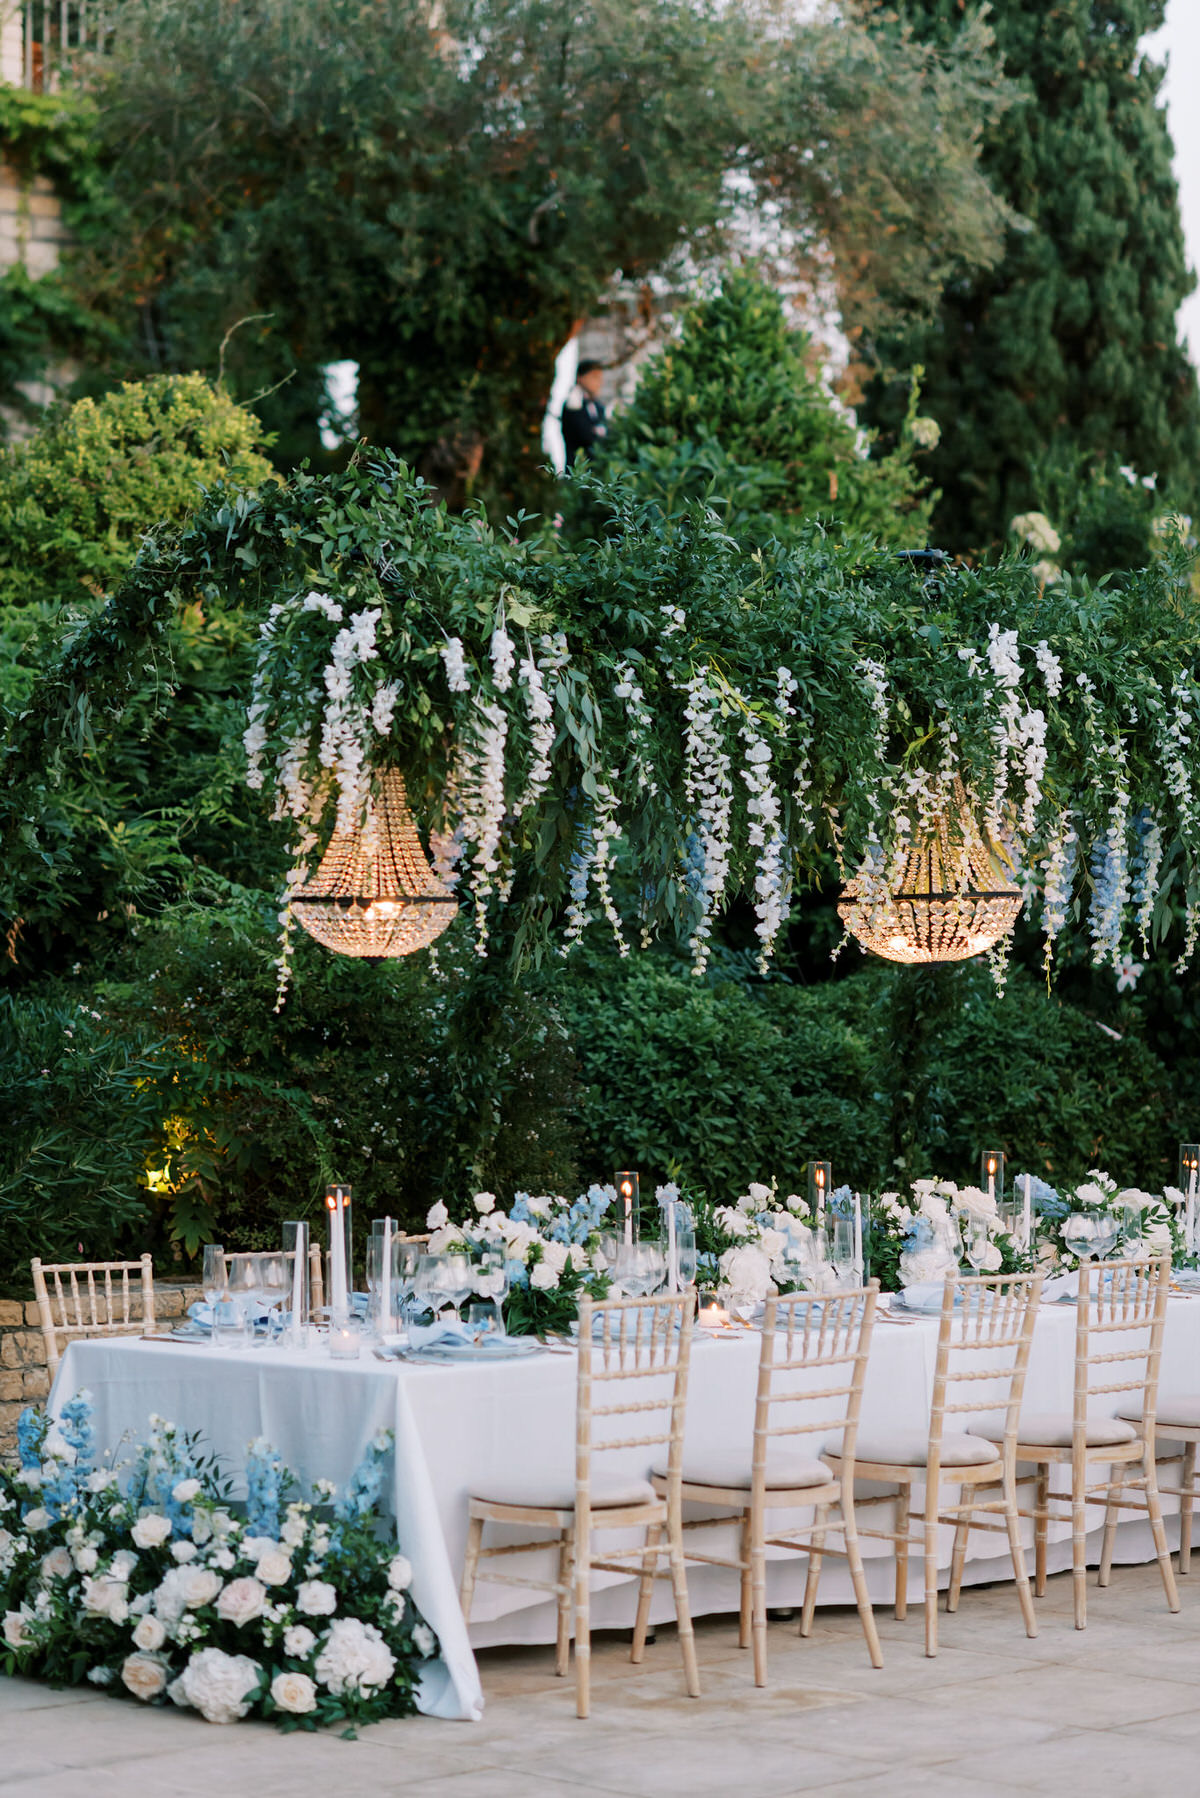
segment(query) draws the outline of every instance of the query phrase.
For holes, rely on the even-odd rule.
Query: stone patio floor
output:
[[[422,1718],[373,1726],[352,1744],[330,1736],[282,1735],[258,1722],[219,1730],[174,1709],[142,1709],[91,1690],[55,1692],[31,1682],[0,1678],[0,1790],[38,1798],[319,1798],[328,1792],[421,1793],[426,1798],[695,1798],[730,1793],[743,1798],[810,1798],[815,1792],[869,1798],[970,1798],[1084,1789],[1147,1798],[1193,1789],[1200,1752],[1200,1572],[1181,1581],[1183,1612],[1169,1615],[1154,1567],[1116,1568],[1108,1591],[1089,1590],[1089,1627],[1073,1630],[1069,1576],[1057,1576],[1039,1605],[1040,1636],[1024,1638],[1012,1586],[968,1589],[956,1617],[942,1616],[940,1656],[925,1660],[919,1609],[902,1624],[878,1612],[886,1667],[871,1671],[854,1612],[825,1611],[806,1643],[783,1621],[770,1625],[770,1686],[756,1692],[731,1619],[710,1618],[697,1623],[704,1697],[695,1702],[684,1695],[674,1631],[661,1628],[640,1669],[629,1665],[627,1641],[608,1635],[595,1643],[592,1718],[575,1719],[572,1684],[554,1680],[550,1649],[492,1649],[480,1657],[488,1714],[478,1726]]]

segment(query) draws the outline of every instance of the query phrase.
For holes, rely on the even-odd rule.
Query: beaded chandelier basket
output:
[[[335,831],[314,877],[295,893],[292,902],[296,919],[314,939],[335,953],[373,961],[403,956],[427,947],[449,926],[458,903],[433,872],[418,837],[399,770],[389,767],[378,777],[359,828]]]
[[[1009,877],[1001,851],[989,844],[972,815],[962,784],[956,779],[953,806],[939,818],[926,837],[904,849],[900,882],[887,893],[862,870],[846,885],[837,909],[841,919],[865,949],[887,960],[909,964],[931,964],[967,960],[991,948],[1012,929],[1023,903],[1020,890]]]

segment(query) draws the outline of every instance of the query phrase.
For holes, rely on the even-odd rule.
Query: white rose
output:
[[[758,1247],[768,1258],[773,1259],[782,1253],[788,1243],[789,1237],[779,1230],[767,1228],[761,1231],[758,1242]]]
[[[312,1631],[302,1625],[294,1625],[285,1630],[283,1637],[284,1653],[293,1658],[302,1659],[307,1657],[315,1645],[316,1638]]]
[[[217,1600],[217,1615],[239,1628],[261,1616],[265,1606],[267,1597],[265,1588],[256,1578],[244,1577],[233,1581],[224,1587]]]
[[[311,1616],[327,1616],[333,1614],[337,1606],[337,1596],[335,1588],[329,1583],[318,1580],[309,1580],[299,1585],[296,1601],[296,1608],[301,1614]]]
[[[141,1653],[128,1656],[121,1667],[121,1681],[134,1696],[147,1703],[163,1693],[168,1683],[168,1671],[164,1662],[156,1656]]]
[[[29,1490],[36,1490],[40,1488],[42,1483],[42,1475],[39,1468],[24,1468],[17,1473],[16,1478],[17,1482]]]
[[[172,1496],[175,1502],[182,1505],[192,1502],[199,1494],[201,1490],[201,1481],[191,1478],[182,1481],[175,1485],[172,1492]]]
[[[495,1195],[489,1192],[481,1192],[474,1195],[474,1204],[477,1211],[481,1216],[491,1213],[495,1208],[497,1201]]]
[[[1001,1269],[1003,1257],[999,1248],[995,1243],[989,1242],[984,1252],[982,1263],[982,1272],[987,1273],[995,1273]]]
[[[71,1553],[64,1546],[58,1546],[44,1556],[41,1565],[41,1578],[46,1581],[56,1580],[69,1577],[73,1568]],[[91,1568],[95,1566],[98,1558],[95,1550],[89,1550],[91,1557]],[[80,1568],[81,1572],[91,1570]]]
[[[110,1470],[101,1469],[93,1472],[88,1478],[86,1484],[88,1491],[93,1494],[100,1494],[116,1483],[116,1474]]]
[[[257,1577],[265,1586],[278,1586],[286,1584],[292,1574],[292,1563],[289,1555],[280,1547],[273,1547],[258,1558]]]
[[[424,1658],[428,1658],[434,1654],[437,1644],[432,1630],[426,1624],[422,1623],[416,1626],[413,1631],[413,1642],[418,1651]]]
[[[959,1190],[956,1196],[957,1208],[974,1216],[991,1218],[997,1214],[997,1201],[980,1188],[968,1186]]]
[[[751,1182],[748,1187],[747,1197],[756,1207],[761,1208],[772,1203],[773,1195],[770,1187],[761,1183]]]
[[[536,1290],[548,1291],[558,1287],[560,1280],[560,1274],[549,1262],[542,1261],[532,1268],[529,1278],[531,1287]]]
[[[32,1533],[39,1533],[50,1526],[51,1519],[47,1510],[41,1507],[36,1507],[27,1512],[23,1520],[24,1529]]]
[[[185,1610],[195,1610],[211,1604],[221,1591],[222,1583],[216,1572],[208,1568],[196,1566],[175,1566],[168,1570],[154,1594],[154,1608],[156,1613],[168,1626],[177,1622]]]
[[[1142,1232],[1141,1245],[1147,1251],[1157,1254],[1169,1251],[1172,1245],[1170,1226],[1164,1222],[1149,1223]]]
[[[391,1615],[393,1625],[398,1625],[403,1620],[407,1607],[407,1602],[403,1592],[389,1590],[384,1596],[384,1602],[388,1605]]]
[[[155,1616],[147,1614],[142,1616],[133,1632],[133,1641],[137,1648],[152,1653],[162,1647],[166,1639],[166,1631],[161,1621]]]
[[[753,1301],[766,1298],[771,1284],[770,1264],[766,1255],[753,1245],[726,1250],[720,1259],[719,1272],[723,1287],[740,1298]]]
[[[206,1511],[200,1510],[193,1515],[191,1528],[192,1540],[198,1545],[202,1546],[206,1544],[212,1539],[213,1533],[210,1519]]]
[[[118,1624],[124,1621],[128,1613],[128,1598],[127,1587],[124,1582],[107,1576],[96,1579],[85,1577],[82,1590],[82,1605],[89,1614],[107,1618]]]
[[[184,1564],[194,1559],[198,1551],[196,1546],[193,1542],[180,1540],[172,1544],[171,1552],[175,1561],[180,1564]]]
[[[208,1647],[193,1655],[178,1682],[184,1702],[200,1711],[207,1721],[220,1724],[230,1723],[246,1716],[261,1675],[260,1666],[248,1657],[228,1655],[220,1649]]]
[[[439,1201],[434,1204],[427,1213],[426,1220],[427,1228],[431,1231],[439,1229],[448,1222],[448,1210],[445,1204]]]
[[[285,1522],[281,1530],[281,1542],[289,1548],[295,1548],[303,1541],[307,1526],[305,1509],[297,1505],[292,1505],[289,1509]]]
[[[138,1556],[128,1550],[121,1550],[112,1557],[109,1568],[110,1576],[127,1581],[138,1563]]]
[[[389,1587],[396,1591],[406,1591],[412,1582],[413,1572],[410,1561],[402,1555],[397,1554],[390,1562],[387,1571],[387,1582]]]
[[[275,1675],[270,1688],[271,1696],[278,1709],[295,1714],[307,1714],[315,1710],[317,1703],[317,1691],[314,1681],[303,1672],[285,1671]]]
[[[140,1516],[131,1528],[131,1538],[138,1549],[150,1549],[162,1545],[172,1535],[172,1525],[170,1519],[164,1515],[151,1512]]]
[[[336,1620],[330,1627],[315,1665],[316,1679],[337,1697],[352,1691],[367,1697],[389,1683],[395,1670],[395,1659],[378,1630],[353,1618]]]
[[[24,1606],[18,1611],[9,1611],[5,1613],[3,1624],[3,1635],[9,1647],[17,1649],[27,1645],[31,1639],[26,1627],[32,1616]]]
[[[240,1546],[241,1557],[250,1561],[257,1562],[261,1556],[276,1549],[277,1545],[273,1537],[248,1535],[242,1538]]]

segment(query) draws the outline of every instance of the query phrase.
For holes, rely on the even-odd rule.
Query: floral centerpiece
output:
[[[1036,1179],[1032,1188],[1038,1228],[1038,1258],[1041,1265],[1069,1270],[1088,1257],[1077,1248],[1070,1229],[1070,1219],[1088,1212],[1111,1218],[1124,1255],[1158,1255],[1170,1253],[1177,1263],[1186,1254],[1180,1218],[1185,1196],[1169,1185],[1160,1196],[1132,1187],[1121,1188],[1107,1172],[1093,1168],[1084,1181],[1060,1191]]]
[[[58,1420],[27,1410],[18,1424],[19,1470],[0,1469],[0,1667],[57,1684],[91,1683],[148,1703],[174,1703],[218,1724],[253,1715],[274,1718],[285,1730],[359,1724],[413,1713],[421,1663],[437,1653],[437,1640],[411,1600],[411,1566],[381,1530],[377,1504],[391,1444],[390,1432],[379,1434],[343,1491],[317,1481],[319,1508],[291,1496],[297,1483],[268,1444],[259,1440],[247,1452],[245,1514],[235,1515],[215,1462],[172,1424],[153,1417],[147,1442],[122,1466],[96,1463],[90,1396],[84,1391],[65,1404]]]

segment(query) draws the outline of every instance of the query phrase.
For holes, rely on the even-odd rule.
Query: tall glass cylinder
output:
[[[810,1161],[808,1165],[808,1199],[810,1213],[816,1225],[823,1225],[830,1195],[832,1190],[832,1174],[831,1163],[827,1161]]]
[[[311,1312],[311,1300],[309,1254],[309,1226],[304,1220],[293,1220],[282,1223],[282,1248],[287,1261],[291,1282],[291,1290],[289,1304],[289,1338],[292,1346],[304,1346],[307,1339],[307,1327]]]
[[[329,1258],[328,1307],[331,1319],[343,1320],[349,1316],[351,1308],[350,1295],[352,1288],[352,1233],[351,1214],[352,1190],[351,1186],[331,1185],[326,1187],[325,1201],[329,1233]]]
[[[1181,1143],[1179,1155],[1179,1189],[1183,1194],[1184,1200],[1182,1224],[1186,1249],[1189,1255],[1196,1255],[1200,1250],[1200,1143]]]
[[[1003,1202],[1005,1186],[1005,1152],[1000,1149],[985,1149],[981,1156],[980,1188],[999,1206]]]
[[[618,1221],[623,1239],[627,1244],[640,1239],[640,1217],[639,1174],[634,1170],[623,1170],[616,1173],[615,1180],[618,1198]]]

